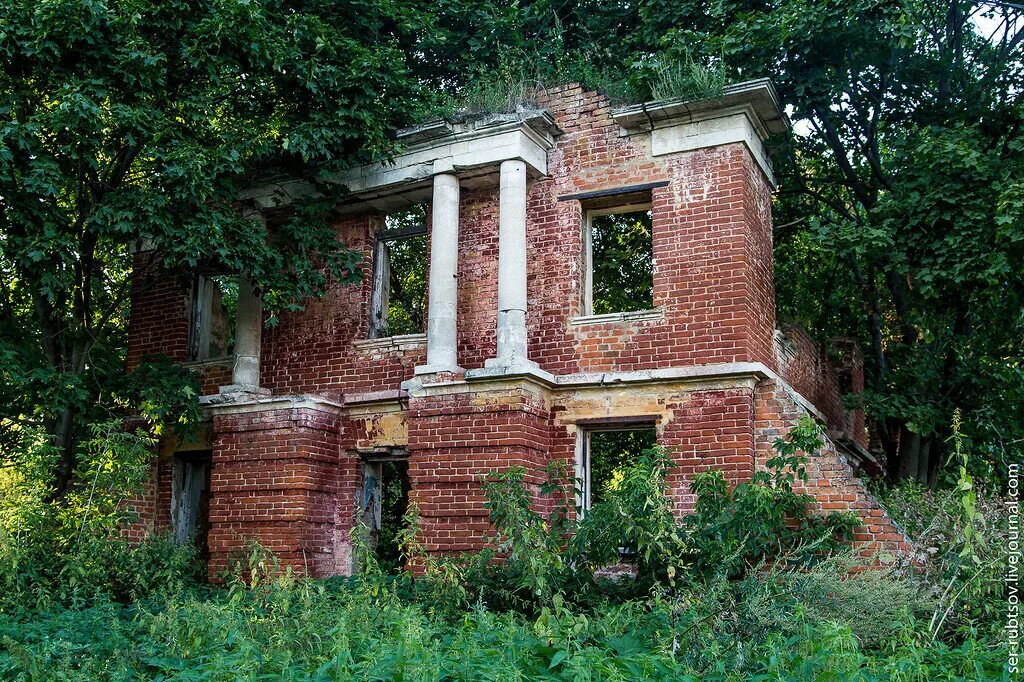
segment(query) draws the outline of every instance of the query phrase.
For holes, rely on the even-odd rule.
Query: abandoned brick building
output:
[[[623,440],[663,445],[676,463],[669,478],[675,506],[682,514],[693,502],[688,483],[694,472],[716,466],[734,483],[749,478],[769,457],[772,443],[802,414],[811,414],[828,428],[826,449],[811,462],[808,489],[822,510],[852,510],[864,519],[855,539],[866,549],[896,550],[905,539],[852,473],[870,460],[862,412],[844,411],[842,395],[863,389],[862,358],[855,343],[835,340],[827,354],[799,330],[777,325],[774,303],[771,202],[774,180],[764,140],[788,124],[770,82],[752,81],[728,87],[714,100],[656,102],[613,110],[605,97],[572,85],[546,91],[534,108],[399,131],[404,151],[390,164],[360,167],[339,175],[338,238],[364,254],[362,284],[336,286],[301,312],[284,314],[276,326],[264,327],[260,296],[243,279],[197,275],[190,288],[137,267],[130,325],[129,364],[157,352],[200,369],[210,425],[192,442],[166,439],[131,533],[170,528],[183,540],[199,533],[214,571],[250,537],[259,540],[288,563],[319,576],[351,571],[349,533],[360,514],[372,526],[385,515],[410,498],[417,501],[426,548],[441,553],[480,547],[488,524],[480,480],[489,471],[520,465],[536,483],[548,462],[563,461],[578,473],[584,509],[608,481],[608,465],[591,468],[591,452]],[[290,188],[275,184],[249,198],[255,211],[286,207]]]

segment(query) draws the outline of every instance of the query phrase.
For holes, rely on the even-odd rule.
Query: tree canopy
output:
[[[357,260],[325,223],[327,205],[309,199],[298,203],[288,217],[266,231],[238,206],[241,192],[266,174],[302,175],[310,181],[353,161],[385,158],[394,151],[392,129],[411,120],[430,98],[422,64],[410,48],[435,20],[411,3],[255,2],[15,2],[0,8],[0,261],[5,284],[0,295],[0,349],[3,435],[16,441],[37,425],[46,428],[59,452],[55,484],[60,492],[71,480],[83,421],[109,411],[123,363],[126,303],[130,291],[131,249],[145,244],[151,267],[186,274],[199,268],[248,274],[271,309],[293,308],[322,291],[329,278],[352,280]],[[190,393],[180,385],[171,391],[184,404]]]
[[[333,280],[353,281],[357,259],[326,225],[328,203],[308,197],[265,229],[240,207],[245,191],[267,174],[315,183],[341,167],[394,154],[394,128],[464,105],[492,107],[548,82],[576,80],[619,100],[710,93],[724,82],[771,76],[794,123],[794,132],[772,141],[780,186],[776,202],[776,272],[779,314],[808,328],[823,342],[838,334],[858,337],[868,352],[869,388],[864,402],[894,474],[936,481],[954,408],[963,411],[965,432],[992,465],[1019,454],[1024,433],[1024,103],[1024,11],[1015,3],[950,0],[658,0],[534,2],[284,1],[10,0],[0,10],[0,430],[8,461],[29,442],[50,444],[56,496],[71,484],[86,425],[121,413],[127,395],[157,422],[187,420],[196,386],[170,367],[140,368],[133,379],[122,377],[132,250],[145,244],[148,266],[185,275],[198,270],[247,274],[272,310],[295,309]]]

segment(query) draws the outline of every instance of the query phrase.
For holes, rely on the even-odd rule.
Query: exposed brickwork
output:
[[[132,294],[128,332],[127,369],[132,370],[145,355],[163,354],[177,361],[185,361],[187,357],[189,310],[188,289],[176,278],[160,272],[150,264],[148,254],[135,254],[133,261]]]
[[[296,408],[215,417],[209,536],[211,576],[221,570],[231,552],[243,548],[248,539],[254,539],[276,553],[283,563],[319,576],[348,572],[350,556],[348,533],[353,523],[359,470],[357,458],[342,449],[341,417],[317,410]]]
[[[776,333],[775,352],[780,375],[793,389],[813,404],[824,416],[827,425],[832,431],[848,436],[864,448],[868,445],[863,409],[845,410],[843,397],[848,393],[862,393],[864,389],[864,376],[863,357],[857,343],[849,339],[836,339],[831,342],[833,358],[801,328],[784,323]]]
[[[681,402],[669,404],[674,413],[673,420],[666,425],[658,440],[671,454],[676,466],[671,471],[668,481],[679,514],[691,513],[695,499],[690,490],[690,485],[695,474],[710,468],[722,470],[731,484],[749,480],[754,470],[754,418],[752,392],[749,388],[728,390],[698,391],[684,395]]]
[[[186,362],[188,354],[190,307],[190,286],[171,274],[161,272],[149,262],[148,254],[135,254],[133,261],[132,292],[128,334],[127,369],[132,371],[146,355],[164,355],[178,362]],[[216,394],[220,386],[230,383],[233,363],[233,357],[208,361],[187,363],[200,374],[202,395]]]
[[[854,343],[833,342],[829,357],[801,331],[787,328],[785,342],[777,345],[772,262],[771,184],[744,143],[733,143],[653,157],[645,135],[621,136],[605,98],[572,85],[547,91],[541,100],[563,132],[547,155],[548,176],[530,179],[527,189],[527,327],[530,358],[555,376],[761,362],[762,369],[670,381],[647,377],[627,387],[601,381],[579,390],[519,379],[473,382],[458,374],[432,377],[430,386],[406,396],[399,387],[427,357],[422,339],[368,340],[374,248],[383,219],[370,213],[346,215],[335,222],[339,240],[363,253],[361,284],[333,287],[300,312],[282,314],[278,325],[263,332],[260,384],[275,396],[318,395],[317,407],[280,407],[284,403],[214,408],[210,527],[211,574],[251,536],[271,548],[289,565],[321,575],[350,571],[349,539],[362,473],[361,454],[398,448],[408,452],[411,498],[419,504],[427,549],[443,553],[480,548],[488,524],[481,479],[488,472],[521,465],[535,493],[549,461],[575,466],[579,430],[618,420],[650,420],[677,464],[669,481],[678,512],[685,513],[694,505],[689,486],[694,474],[712,467],[724,470],[732,483],[748,480],[767,457],[771,443],[805,408],[773,378],[776,371],[822,414],[829,427],[865,445],[862,413],[843,411],[842,395],[863,390],[863,361]],[[658,313],[639,319],[597,323],[575,320],[583,312],[585,204],[561,197],[594,190],[607,190],[656,181],[668,183],[651,191],[654,269],[653,298]],[[458,275],[458,362],[466,369],[482,368],[497,346],[498,187],[478,183],[461,191]],[[129,368],[145,353],[159,352],[184,361],[188,328],[188,289],[172,278],[150,280],[142,255],[136,259],[129,347]],[[861,548],[901,549],[898,533],[831,445],[813,464],[812,491],[821,510],[850,509],[866,518],[857,540]],[[132,537],[169,524],[169,464],[161,463],[147,497],[136,501],[141,523],[131,529]],[[202,364],[205,394],[230,381],[231,359]]]
[[[363,215],[340,220],[337,225],[339,239],[351,248],[364,253],[362,282],[356,285],[332,287],[324,298],[309,301],[302,313],[284,313],[278,326],[264,331],[261,383],[279,394],[313,393],[337,399],[342,393],[355,393],[398,388],[400,383],[411,376],[413,366],[425,363],[426,345],[406,350],[359,349],[353,346],[353,341],[364,340],[368,337],[372,283],[372,254],[377,232],[384,226],[382,221]]]
[[[409,475],[413,488],[412,500],[418,504],[422,518],[424,546],[430,551],[461,551],[480,548],[488,523],[484,500],[482,481],[489,472],[520,466],[526,470],[526,482],[535,493],[543,479],[543,469],[548,459],[549,419],[546,408],[527,392],[518,388],[489,394],[459,394],[410,400],[409,442],[410,446]]]
[[[531,356],[550,372],[621,371],[693,364],[755,360],[771,362],[770,332],[774,318],[773,291],[770,284],[771,258],[770,186],[741,144],[731,144],[652,160],[640,140],[619,137],[619,128],[611,118],[607,99],[572,86],[549,91],[543,102],[565,132],[549,156],[550,178],[531,184],[528,197],[528,241],[534,255],[529,271],[529,323]],[[570,326],[569,319],[581,313],[584,208],[576,201],[557,201],[560,196],[658,181],[669,181],[669,186],[652,190],[654,306],[664,310],[664,320]],[[755,320],[767,326],[767,332],[755,328]]]
[[[822,513],[851,512],[860,517],[864,524],[855,530],[854,545],[865,557],[878,556],[883,561],[909,553],[910,542],[903,530],[888,517],[862,481],[854,475],[854,470],[844,455],[838,452],[832,442],[828,439],[818,455],[808,458],[807,468],[808,480],[806,484],[796,483],[794,490],[814,496],[816,509]],[[774,381],[766,380],[757,387],[755,405],[757,467],[762,470],[773,453],[772,445],[776,438],[783,438],[798,418],[807,413],[788,390]]]
[[[167,533],[171,528],[171,513],[173,466],[173,458],[170,454],[155,455],[146,480],[138,494],[125,501],[125,505],[136,518],[122,529],[123,536],[132,541],[140,541],[153,533]]]
[[[565,132],[549,155],[549,177],[529,183],[527,215],[530,356],[553,373],[648,369],[665,366],[756,360],[774,367],[771,339],[774,317],[771,260],[770,186],[743,144],[731,144],[652,160],[639,140],[620,138],[605,98],[573,86],[549,91],[544,102]],[[351,343],[367,337],[372,283],[372,249],[381,221],[364,214],[338,220],[339,239],[364,255],[362,284],[332,288],[324,298],[310,301],[303,312],[282,314],[279,325],[264,332],[261,383],[279,394],[312,393],[333,398],[345,393],[396,388],[425,357],[425,348],[374,355],[371,361]],[[654,305],[664,311],[664,319],[574,326],[568,321],[581,313],[583,233],[584,211],[579,202],[557,200],[565,195],[655,181],[668,180],[669,186],[653,190]],[[495,350],[498,196],[493,187],[463,192],[460,209],[459,306],[459,363],[466,368],[481,367]],[[179,287],[139,298],[140,322],[131,358],[143,349],[183,358],[187,336],[187,298]],[[159,327],[161,319],[177,331]]]

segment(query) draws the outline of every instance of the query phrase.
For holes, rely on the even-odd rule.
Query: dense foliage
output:
[[[1024,442],[1024,65],[1024,11],[1018,3],[951,0],[663,0],[405,1],[9,0],[0,7],[0,676],[20,679],[228,679],[259,674],[298,679],[1007,679],[1002,631],[1008,511],[997,495]],[[928,483],[879,489],[890,509],[915,537],[920,570],[855,572],[852,558],[832,554],[854,520],[813,517],[789,486],[815,436],[806,424],[780,450],[771,472],[732,489],[714,472],[696,479],[697,511],[679,524],[664,494],[666,456],[656,449],[617,471],[593,508],[579,521],[559,470],[546,488],[553,514],[537,515],[516,469],[488,482],[494,550],[444,561],[428,559],[417,545],[414,506],[405,530],[389,540],[422,575],[387,575],[363,546],[358,579],[322,583],[268,577],[273,561],[256,551],[226,590],[201,586],[193,550],[154,537],[134,547],[120,539],[126,505],[147,478],[155,435],[185,435],[198,420],[196,375],[156,357],[123,375],[133,261],[144,285],[146,272],[245,276],[255,283],[271,312],[297,309],[333,282],[354,282],[358,259],[328,227],[332,171],[396,153],[392,129],[433,115],[515,108],[543,85],[577,79],[619,101],[717,95],[727,81],[772,77],[796,131],[775,140],[778,311],[824,340],[854,335],[868,351],[866,407],[892,476]],[[293,203],[261,224],[250,213],[253,188],[271,178]],[[422,328],[423,280],[405,285],[408,330]],[[640,256],[624,276],[649,278],[649,262]],[[615,580],[608,566],[626,555],[630,576]],[[420,269],[422,252],[407,247],[394,255]]]
[[[867,406],[876,443],[886,451],[892,476],[940,483],[953,409],[964,411],[963,433],[977,444],[976,472],[998,478],[1021,453],[1024,226],[1021,82],[1024,21],[1016,4],[929,0],[860,0],[821,7],[797,0],[770,3],[639,0],[627,2],[398,2],[103,2],[63,0],[45,3],[10,1],[0,9],[0,364],[0,454],[6,466],[25,466],[41,437],[50,447],[52,497],[58,500],[83,483],[79,465],[91,427],[137,409],[139,396],[121,385],[133,248],[148,247],[138,271],[244,274],[255,282],[271,312],[299,308],[333,281],[354,281],[357,259],[327,226],[332,170],[395,153],[394,127],[439,114],[515,106],[544,84],[577,79],[620,100],[715,95],[727,81],[770,75],[790,112],[797,132],[773,141],[780,187],[776,208],[777,284],[780,314],[808,326],[823,342],[836,335],[858,336],[869,351]],[[165,392],[145,400],[162,414],[149,433],[195,417],[188,378],[146,371]],[[246,211],[253,189],[269,178],[294,204],[262,227]],[[403,330],[423,325],[414,303],[408,320],[394,320]],[[409,300],[422,301],[422,279],[413,278]]]
[[[591,313],[597,314],[653,309],[653,266],[651,210],[641,210],[631,212],[593,215],[590,219],[592,298]]]
[[[328,281],[353,282],[359,257],[340,243],[327,221],[331,203],[318,188],[331,172],[356,162],[386,158],[395,151],[393,129],[416,118],[434,100],[445,71],[432,69],[436,49],[444,52],[445,35],[434,27],[444,13],[428,13],[416,2],[173,2],[65,0],[42,3],[13,0],[0,6],[0,328],[0,451],[5,466],[22,466],[21,457],[42,432],[53,447],[53,498],[72,492],[91,423],[109,420],[118,409],[117,386],[123,368],[133,249],[145,249],[134,274],[170,273],[188,281],[194,273],[244,274],[256,285],[271,312],[300,308],[304,300],[322,293]],[[252,217],[252,191],[270,180],[294,202],[287,214],[271,214],[266,228]]]
[[[790,450],[818,436],[806,423],[792,440],[778,443],[779,455],[767,474],[750,484],[748,491],[723,497],[712,474],[698,488],[697,510],[680,524],[669,514],[663,488],[667,462],[656,449],[633,465],[578,524],[557,512],[547,520],[531,511],[520,473],[492,476],[487,496],[502,562],[491,551],[447,560],[426,557],[417,543],[415,509],[400,544],[420,574],[384,572],[374,561],[364,531],[353,536],[362,571],[354,578],[315,582],[280,573],[273,557],[256,545],[230,568],[224,588],[190,584],[179,557],[155,552],[159,541],[134,549],[114,539],[86,536],[125,563],[118,575],[134,574],[135,591],[117,591],[102,571],[64,576],[80,588],[69,602],[60,582],[37,586],[50,600],[0,599],[0,675],[7,679],[285,679],[306,680],[393,679],[466,680],[492,679],[725,680],[1008,680],[1005,645],[994,631],[993,613],[933,632],[924,625],[946,606],[915,571],[861,570],[849,554],[826,551],[847,524],[842,520],[792,528],[778,553],[749,535],[750,516],[769,500],[799,514],[802,503],[785,485],[789,475],[798,476],[804,457]],[[918,531],[944,520],[963,530],[954,497],[932,496],[923,504],[917,487],[890,490],[896,511]],[[984,520],[974,517],[971,526],[991,542],[1000,516],[984,501]],[[617,575],[601,568],[622,558],[635,570]],[[939,553],[962,553],[961,543],[938,538]],[[722,566],[718,560],[727,554],[742,559]],[[930,543],[936,538],[925,530],[920,541]],[[543,491],[555,496],[561,485]]]
[[[808,593],[805,585],[767,578],[770,589],[748,583],[735,591],[737,596],[715,602],[709,613],[699,609],[709,595],[695,595],[691,607],[654,600],[650,603],[598,604],[594,613],[555,607],[533,620],[476,606],[455,620],[441,617],[426,603],[405,599],[400,585],[383,590],[366,581],[316,583],[282,581],[251,592],[240,588],[222,592],[182,594],[162,603],[104,604],[77,611],[54,611],[23,619],[0,618],[0,636],[6,645],[0,655],[0,673],[9,679],[139,679],[442,680],[850,680],[1005,680],[1004,653],[970,641],[955,646],[939,643],[925,649],[917,646],[913,634],[902,630],[878,648],[864,647],[858,638],[861,621],[845,613],[851,624],[838,624],[803,612],[808,600],[828,597],[828,592]],[[728,622],[737,613],[746,617],[735,625]],[[839,583],[829,576],[824,591]],[[779,630],[779,614],[788,619]]]

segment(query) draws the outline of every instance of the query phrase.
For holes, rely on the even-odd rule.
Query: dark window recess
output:
[[[385,568],[403,568],[399,542],[399,534],[403,526],[408,504],[410,488],[407,458],[398,457],[377,461],[369,461],[364,464],[363,504],[363,520],[370,531],[370,539],[378,562]]]
[[[227,357],[232,354],[235,334],[238,296],[238,277],[225,275],[213,276],[199,274],[194,277],[192,289],[188,354],[189,360],[196,361],[210,360]]]
[[[653,254],[651,209],[647,208],[617,212],[598,212],[590,214],[589,279],[588,293],[590,300],[588,315],[647,310],[653,308]]]
[[[603,498],[607,491],[616,487],[621,480],[625,469],[636,462],[644,451],[654,448],[658,442],[655,428],[651,427],[638,428],[615,430],[589,431],[584,433],[582,455],[578,474],[582,491],[582,508],[588,509]]]
[[[172,473],[171,515],[173,538],[180,544],[194,542],[202,559],[208,559],[209,553],[207,538],[209,525],[209,499],[211,464],[211,453],[206,451],[176,453],[174,457]]]
[[[420,333],[424,332],[427,291],[427,277],[426,206],[419,205],[405,211],[388,215],[385,219],[385,229],[378,240],[376,250],[370,336],[374,338]]]

